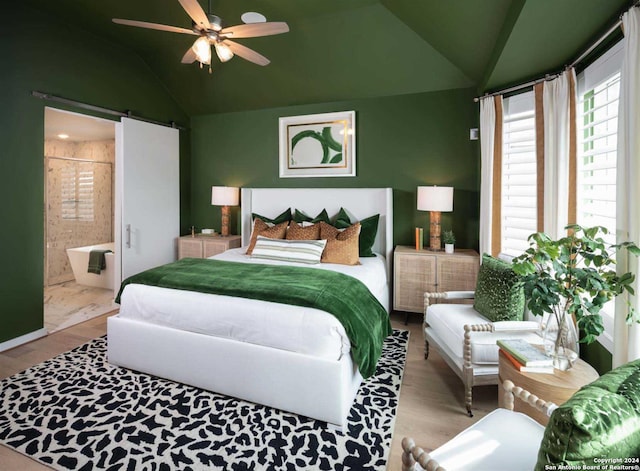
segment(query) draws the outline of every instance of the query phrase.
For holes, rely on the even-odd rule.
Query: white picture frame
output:
[[[279,178],[330,177],[351,177],[356,175],[356,142],[355,111],[338,112],[284,117],[279,117]]]

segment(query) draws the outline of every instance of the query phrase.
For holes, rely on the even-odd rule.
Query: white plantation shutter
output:
[[[63,169],[61,174],[62,180],[62,218],[67,220],[94,221],[94,173],[92,169],[82,169],[80,164],[76,164]]]
[[[577,164],[577,223],[585,227],[603,226],[610,230],[605,242],[612,244],[616,243],[616,181],[618,114],[620,83],[620,73],[622,62],[622,42],[619,42],[577,76],[578,91],[577,118],[578,153]],[[610,351],[613,351],[613,318],[615,306],[611,301],[605,305],[602,311],[605,331],[597,340]]]
[[[616,216],[616,178],[618,101],[620,85],[620,73],[618,72],[580,95],[578,122],[579,127],[578,164],[578,223],[586,227],[605,226],[610,232],[606,242],[615,243]]]
[[[534,93],[532,91],[504,99],[502,182],[502,229],[501,252],[516,257],[529,247],[527,240],[528,236],[536,231],[537,227],[536,143]]]
[[[94,221],[94,170],[78,171],[78,197],[77,216],[79,220],[88,221]]]

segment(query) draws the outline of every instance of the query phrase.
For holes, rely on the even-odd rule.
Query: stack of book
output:
[[[521,339],[503,339],[496,342],[500,348],[500,354],[504,355],[514,366],[518,370],[522,372],[554,374],[553,360],[541,350]]]

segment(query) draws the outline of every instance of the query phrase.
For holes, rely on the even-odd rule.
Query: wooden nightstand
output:
[[[394,252],[394,297],[393,304],[394,310],[409,312],[424,312],[424,293],[460,290],[475,290],[477,276],[479,268],[479,256],[476,251],[465,249],[458,249],[452,254],[422,250],[406,246],[397,246]]]
[[[241,235],[233,235],[224,237],[219,235],[208,235],[196,234],[193,238],[191,235],[179,237],[178,242],[178,259],[189,257],[194,258],[207,258],[233,248],[241,247]]]
[[[559,405],[565,402],[581,387],[593,381],[599,377],[597,371],[587,363],[579,358],[570,370],[565,371],[555,370],[554,374],[534,373],[526,373],[518,371],[510,361],[503,355],[499,353],[499,384],[501,385],[505,380],[511,380],[515,385],[527,390],[545,401],[549,401]],[[548,417],[522,401],[516,401],[514,410],[525,413],[543,425],[548,423]],[[499,385],[498,392],[500,407],[504,407],[504,389]]]

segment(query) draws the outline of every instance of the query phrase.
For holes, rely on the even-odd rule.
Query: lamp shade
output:
[[[212,186],[212,191],[211,204],[218,206],[239,206],[239,188],[235,187],[217,186]]]
[[[203,64],[211,64],[211,46],[208,39],[204,36],[202,36],[196,40],[192,46],[192,50],[196,55],[197,60]]]
[[[234,53],[231,50],[226,44],[222,43],[215,43],[215,47],[216,53],[221,62],[226,62],[230,60],[230,59],[234,57]]]
[[[417,209],[423,211],[434,211],[449,212],[453,211],[453,187],[425,186],[419,186],[417,194]]]

